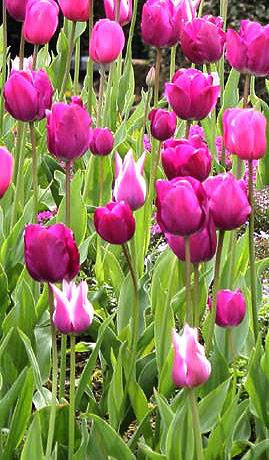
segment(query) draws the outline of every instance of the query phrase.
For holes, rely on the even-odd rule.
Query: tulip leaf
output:
[[[129,56],[128,56],[125,62],[123,73],[121,77],[119,82],[118,93],[118,97],[117,102],[119,111],[122,116],[128,117],[131,108],[133,104],[134,98],[134,90],[135,86],[134,77],[134,73],[132,63],[132,61]]]
[[[176,460],[193,459],[194,446],[193,431],[192,419],[187,398],[186,398],[184,406],[176,413],[170,426],[167,434],[166,447],[167,460]]]
[[[115,357],[111,349],[111,358],[113,369],[113,373],[108,392],[108,409],[109,419],[112,426],[116,429],[118,428],[121,422],[122,412],[122,406],[124,394],[123,385],[123,376],[122,355],[124,344],[122,344],[118,355],[117,360]]]
[[[260,100],[263,111],[264,116],[266,117],[267,123],[266,135],[267,145],[266,152],[264,156],[260,159],[259,158],[258,167],[257,181],[256,181],[258,190],[259,189],[263,189],[262,188],[269,185],[269,163],[268,159],[269,155],[269,128],[268,130],[269,122],[269,107],[264,100]]]
[[[256,445],[250,448],[250,449],[242,458],[242,460],[259,460],[262,458],[262,454],[264,454],[268,453],[269,445],[269,441],[268,439],[262,441]]]
[[[53,59],[48,69],[48,73],[53,87],[59,91],[61,88],[65,70],[68,51],[68,40],[66,36],[63,27],[59,34],[56,47],[57,49],[57,55]],[[69,74],[68,82],[67,80],[66,88],[71,88],[71,79]]]
[[[103,165],[103,203],[111,202],[112,179],[113,181],[110,155],[102,157],[92,155],[87,166],[85,190],[84,189],[83,197],[86,205],[95,206],[95,207],[99,206],[100,182],[100,175],[101,161]],[[115,146],[115,140],[114,143]]]
[[[144,418],[148,413],[149,408],[148,407],[148,402],[144,392],[142,389],[134,379],[132,379],[129,385],[128,392],[133,409],[137,420],[140,424]],[[148,443],[152,443],[152,432],[150,422],[149,420],[148,423],[144,423],[143,431],[143,435],[145,439]]]
[[[32,458],[34,459],[43,460],[44,458],[44,454],[42,444],[41,429],[40,418],[38,413],[36,413],[33,419],[33,421],[29,429],[21,455],[19,460],[28,460]]]
[[[7,418],[12,407],[18,396],[21,391],[23,384],[24,383],[27,371],[27,370],[26,366],[19,375],[15,382],[13,384],[5,394],[0,401],[0,429],[6,426],[6,424]]]
[[[238,87],[240,75],[240,73],[233,68],[232,68],[228,77],[227,82],[224,89],[223,96],[223,104],[219,112],[218,119],[218,126],[220,135],[222,136],[223,134],[222,118],[224,111],[228,108],[237,106],[239,101],[239,91]]]
[[[230,379],[229,379],[218,386],[215,390],[211,391],[208,395],[199,402],[199,411],[200,425],[201,433],[206,433],[212,430],[218,421],[219,415],[224,403],[230,383]]]
[[[139,443],[139,449],[146,455],[148,459],[153,460],[167,460],[167,459],[166,455],[161,454],[157,452],[155,452],[148,446],[142,443]]]
[[[105,275],[106,279],[111,279],[116,295],[119,296],[120,290],[125,278],[123,271],[120,264],[118,260],[115,256],[108,248],[109,247],[105,247],[104,250],[104,255],[103,264],[105,272]]]
[[[171,409],[164,397],[161,395],[155,390],[154,389],[154,394],[163,425],[161,433],[161,438],[160,443],[162,452],[163,451],[165,451],[167,436],[171,423],[172,423],[175,416],[174,412]]]

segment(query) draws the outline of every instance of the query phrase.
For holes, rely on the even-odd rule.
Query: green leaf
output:
[[[269,163],[268,159],[269,155],[269,130],[267,129],[266,128],[266,132],[267,146],[265,155],[260,159],[259,160],[258,165],[257,184],[257,188],[261,189],[267,185],[269,185]],[[260,100],[263,111],[264,116],[266,117],[267,123],[267,127],[269,126],[269,107],[265,101],[261,100]]]
[[[269,445],[269,440],[267,439],[268,440],[264,440],[253,447],[242,457],[242,460],[260,460],[262,457],[263,459],[262,454],[267,453],[268,453]]]
[[[167,460],[167,459],[166,455],[163,455],[157,452],[155,452],[148,446],[142,443],[139,443],[139,447],[147,456],[150,460]]]
[[[21,391],[27,373],[27,369],[25,367],[22,372],[21,372],[16,380],[11,387],[5,394],[0,401],[0,429],[6,426],[6,421],[10,411],[19,394]]]
[[[103,203],[111,202],[112,188],[112,183],[113,177],[112,172],[110,155],[102,157],[92,155],[88,163],[87,167],[85,185],[85,189],[83,193],[83,197],[86,205],[95,206],[95,207],[99,206],[100,182],[100,177],[101,161],[103,164]],[[115,139],[114,141],[114,147],[115,145]]]
[[[163,396],[159,394],[155,389],[154,391],[154,395],[156,400],[162,423],[161,438],[160,445],[161,443],[161,450],[165,452],[165,448],[167,439],[167,435],[171,424],[173,420],[175,415],[169,406],[167,402]]]
[[[212,430],[218,421],[219,416],[223,406],[227,393],[230,383],[230,379],[220,384],[216,389],[212,391],[204,398],[200,401],[198,407],[199,411],[200,425],[201,433],[206,433]]]
[[[135,380],[131,380],[128,388],[128,392],[133,409],[137,420],[140,424],[147,415],[149,410],[148,406],[148,402],[145,394],[142,389]],[[152,432],[151,427],[149,419],[148,422],[144,421],[143,431],[143,435],[146,441],[151,444],[152,442]]]
[[[118,260],[115,256],[108,248],[109,247],[105,247],[104,250],[104,255],[103,264],[105,272],[105,278],[107,279],[111,279],[116,295],[119,296],[120,290],[125,278],[123,271],[120,264]]]
[[[122,404],[124,395],[123,384],[123,376],[122,355],[122,351],[125,344],[122,344],[118,355],[117,360],[113,354],[113,350],[111,350],[111,359],[113,367],[113,373],[108,392],[108,412],[111,425],[116,429],[120,425],[121,421],[122,413]]]
[[[192,459],[193,457],[194,448],[193,429],[191,413],[188,409],[188,402],[186,397],[185,403],[182,409],[178,410],[174,417],[167,434],[166,446],[167,460],[179,460]]]
[[[44,460],[44,454],[42,445],[41,428],[39,413],[35,413],[32,424],[31,424],[20,458],[20,460],[26,460],[33,459]]]

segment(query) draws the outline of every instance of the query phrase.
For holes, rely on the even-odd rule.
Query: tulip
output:
[[[54,285],[50,284],[51,288],[53,291],[55,298],[54,305],[55,303],[55,309],[53,315],[53,321],[54,325],[60,332],[65,334],[74,333],[84,333],[92,323],[94,312],[92,304],[89,301],[87,297],[88,291],[88,286],[86,281],[81,281],[77,287],[74,282],[68,284],[64,279],[63,283],[63,287],[62,291]]]
[[[67,19],[74,21],[87,21],[89,18],[89,0],[81,0],[77,1],[69,0],[59,0],[59,4],[63,14]]]
[[[191,176],[202,182],[208,177],[211,169],[211,164],[212,158],[206,144],[200,136],[196,135],[192,135],[187,139],[184,138],[180,139],[173,139],[165,142],[161,154],[162,165],[166,175],[169,180],[179,176]]]
[[[182,335],[177,334],[176,330],[172,328],[172,338],[174,350],[174,358],[172,376],[173,381],[176,386],[192,388],[201,385],[206,381],[207,381],[211,373],[211,365],[205,355],[204,347],[199,343],[198,336],[198,331],[196,328],[192,328],[187,324],[185,324]]]
[[[48,149],[52,155],[62,160],[68,161],[76,159],[82,156],[88,148],[90,135],[90,129],[91,119],[86,109],[83,107],[81,99],[78,97],[73,97],[70,103],[66,104],[61,102],[53,104],[51,111],[46,110],[47,124],[47,137]]]
[[[108,203],[105,207],[100,207],[96,209],[94,216],[94,224],[97,232],[103,239],[111,244],[123,244],[132,238],[135,230],[135,220],[132,214],[130,206],[125,202],[121,201],[122,202],[112,202]]]
[[[120,6],[119,17],[118,21],[121,26],[123,26],[127,24],[131,21],[132,15],[132,0],[120,0]],[[117,0],[104,0],[104,4],[105,12],[106,17],[111,20],[116,20],[117,4]]]
[[[188,236],[200,231],[207,221],[207,197],[202,185],[198,180],[188,177],[178,177],[170,181],[162,180],[157,180],[156,185],[157,197],[156,201],[157,211],[157,221],[163,231],[178,236]]]
[[[190,236],[189,240],[190,248],[190,259],[192,264],[208,261],[212,259],[215,253],[217,240],[216,235],[216,231],[214,223],[211,215],[208,222],[199,233]],[[167,234],[166,235],[167,239],[170,247],[174,253],[180,260],[185,261],[185,251],[184,238]]]
[[[169,112],[163,109],[152,109],[149,114],[148,117],[151,123],[151,132],[152,136],[160,141],[163,141],[171,137],[175,133],[177,120],[175,112]]]
[[[243,320],[245,315],[246,309],[246,305],[244,297],[240,289],[238,289],[234,292],[230,290],[222,290],[218,291],[217,298],[216,315],[216,319],[215,321],[218,326],[226,328],[231,328],[240,324]],[[209,307],[211,311],[212,302],[209,298]]]
[[[114,140],[114,138],[109,128],[97,128],[90,130],[90,132],[89,147],[93,155],[101,156],[105,156],[110,154],[113,148]]]
[[[189,0],[172,0],[175,5],[179,11],[179,16],[180,20],[178,25],[181,32],[185,23],[195,18],[197,13],[196,10],[199,5],[201,0],[195,0],[197,1]]]
[[[79,261],[79,252],[71,230],[60,223],[47,227],[43,227],[38,224],[34,224],[26,226],[24,236],[24,243],[25,247],[24,254],[26,266],[29,273],[35,281],[56,283],[65,280],[70,281],[76,276],[80,268]]]
[[[98,63],[102,64],[106,64],[111,63],[118,58],[123,49],[125,43],[125,39],[123,31],[121,27],[118,22],[107,19],[101,19],[95,23],[92,33],[90,41],[90,56],[92,60]]]
[[[223,117],[224,141],[225,147],[232,153],[237,155],[240,159],[247,160],[259,159],[266,153],[266,119],[262,113],[253,108],[233,108],[225,110]]]
[[[200,120],[204,118],[212,111],[216,104],[220,91],[220,85],[213,86],[213,77],[210,75],[206,77],[201,71],[191,68],[187,69],[179,69],[174,76],[171,83],[165,83],[165,97],[179,118],[186,120]]]
[[[9,186],[10,185],[13,172],[13,165],[14,161],[12,156],[6,147],[2,146],[0,148],[0,198],[3,196]]]
[[[9,14],[17,21],[23,22],[25,18],[26,6],[26,4],[28,0],[4,0],[6,8]]]
[[[269,25],[262,26],[258,23],[247,20],[242,20],[239,33],[238,33],[232,29],[228,29],[226,39],[226,57],[230,65],[240,72],[251,74],[258,76],[265,76],[269,74],[269,62],[268,58],[269,40]]]
[[[149,45],[159,48],[174,46],[179,40],[180,36],[180,30],[179,26],[181,15],[179,8],[176,7],[172,0],[148,0],[143,4],[142,14],[141,31],[143,40]]]
[[[146,194],[146,182],[142,175],[143,173],[145,158],[145,154],[142,155],[136,163],[135,163],[132,150],[129,150],[125,157],[123,163],[121,158],[117,152],[115,154],[115,167],[116,179],[113,193],[116,201],[124,201],[129,204],[129,205],[132,210],[136,210],[141,207],[142,207],[145,202]]]
[[[13,70],[11,73],[4,87],[5,108],[15,119],[27,122],[36,120],[40,120],[45,117],[45,110],[51,108],[53,89],[49,79],[45,71],[41,70],[35,71],[17,71]]]
[[[204,187],[208,196],[209,202],[209,208],[212,214],[216,228],[223,230],[232,230],[240,226],[245,223],[251,211],[247,195],[246,184],[242,179],[239,180],[235,179],[231,172],[229,172],[210,177],[204,182]]]
[[[25,40],[30,43],[42,45],[47,43],[50,41],[56,30],[58,25],[58,20],[59,8],[57,4],[54,0],[28,0],[26,7],[26,13],[24,25],[23,29],[24,35]]]
[[[31,71],[33,66],[33,59],[31,55],[29,58],[23,58],[23,69],[21,70],[27,71]],[[11,60],[11,70],[20,70],[20,60],[19,56],[16,56],[14,60]]]

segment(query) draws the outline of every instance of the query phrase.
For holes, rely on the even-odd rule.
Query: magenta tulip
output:
[[[217,297],[216,318],[215,322],[218,326],[226,328],[231,328],[239,325],[243,320],[245,315],[246,309],[246,305],[244,297],[240,289],[238,289],[234,292],[230,290],[222,290],[218,291]],[[210,311],[212,302],[209,298],[209,305]]]
[[[206,63],[216,62],[222,57],[226,34],[222,31],[223,21],[220,17],[215,18],[211,15],[207,15],[202,18],[196,18],[189,22],[188,22],[183,26],[181,34],[181,47],[186,57],[192,62],[198,65]]]
[[[189,68],[191,69],[179,69],[174,76],[171,83],[165,83],[165,96],[177,116],[185,120],[196,120],[198,121],[206,117],[213,109],[216,105],[218,97],[220,93],[220,86],[212,86],[213,78],[211,75],[205,76],[201,71]]]
[[[226,148],[232,153],[237,155],[241,159],[248,160],[258,159],[265,155],[267,142],[266,141],[266,119],[262,113],[253,108],[234,108],[225,110],[223,117],[223,121],[224,143]]]
[[[95,23],[92,33],[90,41],[90,56],[92,60],[98,63],[102,64],[106,64],[111,63],[118,58],[123,49],[125,43],[125,39],[123,31],[121,27],[118,22],[107,19],[101,19]]]
[[[42,45],[47,43],[50,41],[56,30],[58,25],[58,20],[59,8],[57,3],[53,0],[28,0],[26,7],[26,13],[24,25],[23,29],[24,35],[25,40],[30,43]]]
[[[114,138],[109,128],[96,128],[90,130],[89,148],[90,148],[92,154],[94,155],[101,156],[105,156],[110,154],[113,148],[114,140]]]
[[[269,62],[268,58],[269,50],[269,25],[262,26],[258,23],[247,20],[242,20],[239,33],[238,33],[232,29],[228,29],[226,39],[226,57],[230,65],[240,72],[252,74],[258,76],[265,76],[269,74]]]
[[[216,228],[223,230],[232,230],[239,227],[245,223],[251,211],[247,195],[246,184],[242,179],[239,180],[235,179],[231,172],[220,174],[210,177],[203,183],[209,200],[209,206]]]
[[[175,133],[177,120],[175,112],[169,112],[163,109],[152,109],[149,114],[148,117],[151,123],[151,133],[154,138],[160,140],[158,141],[163,141],[169,139]]]
[[[11,16],[17,21],[23,22],[25,18],[26,8],[26,4],[28,0],[4,0],[5,5],[7,10],[10,15]]]
[[[123,26],[127,24],[131,21],[132,15],[132,0],[120,0],[120,6],[119,17],[118,21],[121,26]],[[111,20],[116,20],[117,2],[117,0],[104,0],[104,4],[105,12],[106,17]]]
[[[172,375],[173,382],[176,386],[192,388],[201,385],[206,381],[207,381],[211,373],[211,365],[205,355],[204,347],[199,343],[198,336],[198,331],[196,328],[192,328],[187,324],[185,324],[182,335],[177,334],[176,330],[172,328],[172,338],[174,350],[174,357]]]
[[[179,14],[180,20],[178,25],[181,33],[183,27],[186,22],[190,21],[196,17],[197,13],[197,9],[199,5],[201,0],[173,0],[173,2],[176,6],[179,11]]]
[[[92,323],[94,312],[92,304],[89,301],[87,296],[88,292],[88,286],[86,281],[81,281],[77,287],[74,282],[68,284],[64,279],[63,283],[62,290],[51,284],[52,289],[55,297],[55,309],[53,315],[53,322],[55,327],[62,333],[66,334],[75,333],[79,334],[85,332]]]
[[[12,156],[6,147],[2,146],[0,146],[0,198],[3,196],[9,186],[11,182],[13,171],[13,165],[14,161]]]
[[[97,232],[103,239],[111,244],[123,244],[132,238],[135,230],[135,220],[132,214],[132,211],[129,205],[125,202],[121,201],[122,202],[112,202],[108,203],[105,207],[100,207],[96,209],[94,216],[94,224]]]
[[[80,268],[79,261],[79,252],[71,230],[60,223],[47,227],[43,227],[38,224],[34,224],[26,226],[24,236],[24,243],[25,247],[24,254],[26,266],[29,273],[35,281],[56,283],[65,280],[70,281],[76,276]]]
[[[89,0],[81,0],[77,1],[71,0],[58,0],[61,9],[64,16],[68,19],[74,21],[87,21],[89,18]]]
[[[89,144],[91,119],[86,109],[83,107],[81,99],[78,97],[73,97],[70,103],[66,104],[61,102],[53,104],[51,111],[46,110],[47,124],[47,137],[48,149],[53,156],[65,161],[70,161],[79,158],[87,151]]]
[[[145,158],[145,154],[142,155],[136,163],[135,163],[132,150],[129,150],[125,157],[123,163],[121,158],[117,152],[115,154],[115,167],[116,179],[113,193],[116,201],[124,201],[129,204],[129,205],[132,210],[136,210],[145,204],[146,192],[146,183],[143,177],[143,173]]]
[[[208,216],[207,201],[207,197],[202,185],[199,181],[191,177],[178,177],[170,181],[162,180],[156,180],[156,185],[157,197],[156,201],[157,211],[157,221],[163,231],[178,236],[188,236],[196,233],[200,231],[207,221]]]
[[[11,73],[4,87],[5,108],[15,119],[26,122],[30,121],[39,120],[45,117],[45,110],[51,108],[53,89],[49,79],[45,71],[41,70],[35,71],[17,71],[13,70]]]

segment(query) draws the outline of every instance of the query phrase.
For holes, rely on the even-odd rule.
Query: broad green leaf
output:
[[[262,457],[263,459],[262,454],[267,453],[268,453],[269,445],[269,440],[267,439],[250,448],[250,449],[242,458],[242,460],[260,460]]]
[[[167,460],[179,460],[192,459],[194,450],[193,427],[191,414],[188,406],[188,400],[187,397],[185,403],[182,409],[178,410],[174,417],[167,434],[166,447]]]
[[[174,412],[172,411],[164,397],[161,395],[155,390],[154,393],[158,408],[161,417],[162,425],[161,434],[161,438],[160,443],[162,451],[165,451],[167,436],[171,423],[172,423],[175,416]]]
[[[7,417],[12,407],[18,396],[21,391],[27,373],[27,369],[25,367],[22,372],[19,375],[17,379],[12,386],[5,394],[0,401],[0,428],[2,428],[7,425],[6,424]]]
[[[139,443],[139,447],[147,456],[150,460],[167,460],[167,459],[166,455],[161,454],[157,452],[155,452],[148,446],[142,443]]]
[[[148,406],[148,402],[145,394],[142,389],[133,378],[130,382],[128,389],[128,392],[133,409],[137,420],[140,424],[148,413],[149,409]],[[146,423],[146,420],[143,427],[143,435],[146,441],[151,444],[152,440],[152,432],[150,422]]]
[[[26,460],[33,459],[44,460],[44,454],[42,444],[41,429],[40,418],[37,412],[34,416],[33,421],[30,427],[20,458],[20,460]]]
[[[118,297],[125,278],[123,271],[120,264],[118,260],[115,256],[108,248],[109,247],[105,247],[104,250],[103,267],[104,265],[105,275],[106,279],[111,279],[112,284],[117,295]]]
[[[124,394],[123,383],[123,373],[122,356],[122,352],[124,344],[122,344],[118,355],[117,360],[113,354],[113,350],[111,350],[111,359],[113,367],[113,373],[111,381],[109,386],[108,393],[108,411],[110,422],[113,428],[117,429],[121,423],[122,411],[122,406]]]
[[[200,425],[201,433],[206,433],[212,430],[215,425],[216,425],[227,394],[228,389],[230,384],[230,380],[227,380],[220,385],[214,390],[210,392],[207,396],[200,401],[198,407],[199,411]]]
[[[102,157],[92,155],[88,163],[87,167],[85,184],[85,188],[83,194],[83,198],[86,205],[95,206],[99,206],[100,185],[101,163],[103,164],[103,203],[111,202],[112,188],[112,180],[113,180],[110,155]],[[115,139],[114,142],[115,145]]]

